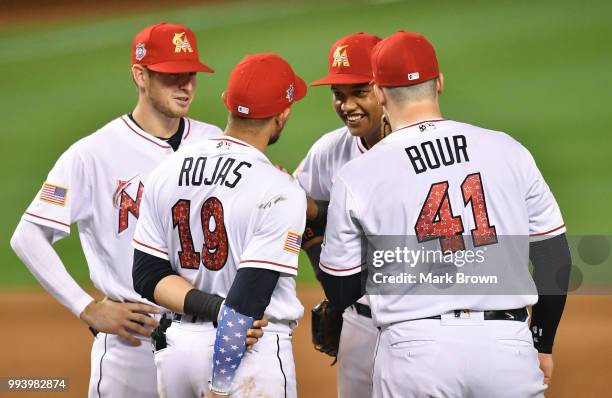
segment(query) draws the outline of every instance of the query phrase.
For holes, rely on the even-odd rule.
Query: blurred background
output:
[[[612,194],[612,116],[611,107],[612,70],[612,2],[604,0],[570,1],[408,1],[386,0],[321,1],[134,1],[0,0],[0,162],[4,171],[2,203],[0,207],[0,292],[40,291],[38,284],[9,248],[9,240],[20,217],[40,187],[58,156],[78,139],[95,131],[113,118],[133,110],[137,94],[130,75],[130,50],[134,35],[145,26],[163,21],[186,24],[196,32],[202,60],[217,71],[213,74],[200,74],[191,117],[225,127],[226,111],[220,99],[231,69],[244,55],[256,52],[276,52],[286,58],[307,82],[326,75],[328,48],[340,36],[361,31],[386,36],[400,29],[421,32],[434,44],[445,80],[445,91],[441,99],[444,117],[510,133],[532,152],[563,212],[569,235],[611,234],[610,198]],[[268,153],[273,162],[293,170],[319,136],[342,125],[332,109],[329,87],[311,87],[306,98],[295,105],[293,115],[279,142]],[[75,229],[69,238],[56,244],[68,268],[78,281],[88,286],[88,272]],[[302,286],[316,285],[307,258],[303,256],[299,279]],[[0,314],[7,310],[0,302]]]

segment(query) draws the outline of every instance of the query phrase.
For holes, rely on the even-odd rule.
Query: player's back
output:
[[[398,321],[399,312],[410,313],[410,318],[436,315],[456,308],[468,308],[485,310],[521,307],[536,302],[535,289],[527,270],[529,236],[562,232],[563,222],[555,201],[528,151],[509,135],[449,120],[438,120],[419,124],[397,130],[367,153],[351,162],[340,171],[335,184],[341,183],[346,186],[349,214],[357,219],[366,236],[405,236],[414,251],[437,250],[441,253],[448,251],[481,250],[496,258],[498,267],[490,273],[498,273],[499,278],[507,277],[499,286],[498,297],[491,288],[481,297],[462,295],[450,298],[425,296],[431,293],[454,294],[454,290],[432,290],[431,279],[422,283],[430,285],[419,297],[410,297],[411,303],[407,304],[405,298],[398,300],[383,295],[373,299],[385,308],[386,315],[378,318],[378,322]],[[513,275],[499,275],[500,269],[510,269]]]
[[[201,290],[226,297],[238,269],[242,267],[264,268],[282,272],[266,313],[269,318],[283,320],[296,320],[302,316],[303,309],[295,295],[295,282],[293,277],[298,268],[283,260],[284,251],[289,256],[296,256],[300,246],[287,245],[286,239],[269,239],[261,233],[263,229],[274,226],[275,219],[305,207],[304,193],[290,175],[276,169],[264,154],[247,143],[231,137],[222,137],[197,144],[179,151],[154,171],[148,181],[151,185],[152,201],[145,201],[145,206],[157,216],[162,227],[169,259],[174,269]],[[292,239],[291,231],[286,229],[281,232],[283,238]]]
[[[476,228],[475,237],[490,235],[493,227],[497,235],[528,235],[545,229],[544,217],[536,217],[550,209],[542,202],[542,209],[536,209],[535,204],[529,202],[531,190],[549,191],[530,154],[524,147],[508,135],[449,120],[422,123],[396,131],[367,153],[348,164],[340,173],[340,178],[349,181],[358,198],[363,198],[377,206],[362,206],[360,218],[366,234],[380,235],[403,234],[421,234],[434,233],[429,224],[440,220],[442,228],[456,228],[457,233],[468,233]],[[461,217],[461,229],[458,221],[453,222],[452,218]],[[383,212],[382,209],[401,211],[401,215],[390,211]],[[440,214],[450,216],[439,219]],[[559,225],[549,225],[551,229]]]

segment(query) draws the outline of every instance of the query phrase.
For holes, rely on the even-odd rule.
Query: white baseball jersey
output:
[[[294,173],[294,175],[301,186],[312,199],[319,200],[329,201],[334,177],[341,167],[348,162],[367,151],[359,137],[351,135],[347,127],[342,127],[324,135],[315,142],[307,154]]]
[[[296,295],[295,277],[297,273],[301,236],[305,226],[306,199],[303,191],[290,175],[276,169],[266,156],[254,147],[233,137],[221,137],[198,144],[177,153],[157,168],[148,178],[139,220],[132,244],[136,249],[170,261],[174,270],[200,290],[226,297],[238,269],[246,267],[274,270],[282,273],[264,315],[270,320],[298,320],[303,314],[303,308]]]
[[[55,232],[54,241],[70,234],[70,225],[77,223],[81,242],[90,271],[90,277],[95,286],[112,300],[147,302],[133,290],[132,273],[133,249],[130,244],[139,214],[139,208],[144,187],[143,183],[145,175],[174,152],[169,144],[143,131],[126,114],[110,122],[96,132],[76,142],[60,157],[50,172],[46,181],[23,216],[25,220],[52,228]],[[220,135],[222,131],[216,126],[186,118],[181,146]]]
[[[449,120],[435,120],[422,122],[395,131],[365,154],[348,163],[336,176],[331,196],[325,240],[320,266],[323,271],[333,275],[344,276],[360,272],[364,261],[361,246],[362,236],[413,235],[424,241],[445,233],[459,234],[461,241],[473,241],[474,246],[492,245],[497,236],[519,236],[550,237],[566,232],[559,208],[531,155],[524,147],[508,135]],[[437,315],[456,309],[489,310],[518,308],[533,304],[538,300],[534,285],[533,294],[507,295],[369,295],[374,321],[380,325]],[[515,250],[516,258],[528,259],[528,239]],[[435,239],[445,251],[457,243],[457,239]],[[526,259],[515,272],[522,275],[529,272]]]

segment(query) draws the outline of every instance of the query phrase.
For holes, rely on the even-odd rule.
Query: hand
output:
[[[307,196],[307,213],[306,215],[308,220],[313,220],[317,218],[318,213],[319,209],[317,204],[311,197]]]
[[[92,301],[83,311],[80,315],[80,318],[96,331],[117,335],[123,338],[136,347],[141,344],[140,340],[133,335],[136,333],[145,336],[150,336],[153,329],[158,326],[158,322],[147,314],[160,312],[158,308],[150,305],[137,303],[124,303],[113,301],[107,297],[100,301]]]
[[[544,374],[544,384],[549,385],[552,377],[553,371],[553,358],[552,354],[539,353],[538,355],[540,367]]]
[[[252,327],[247,331],[246,347],[248,349],[252,348],[263,335],[264,334],[262,328],[268,326],[268,320],[264,319],[260,320],[255,320]]]

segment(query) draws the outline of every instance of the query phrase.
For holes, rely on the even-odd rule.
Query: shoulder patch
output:
[[[292,231],[288,231],[286,237],[284,246],[284,250],[295,254],[299,254],[301,246],[302,238],[302,236]]]
[[[41,192],[39,198],[42,201],[46,202],[60,206],[65,206],[67,197],[68,188],[59,186],[45,182],[42,187]]]

